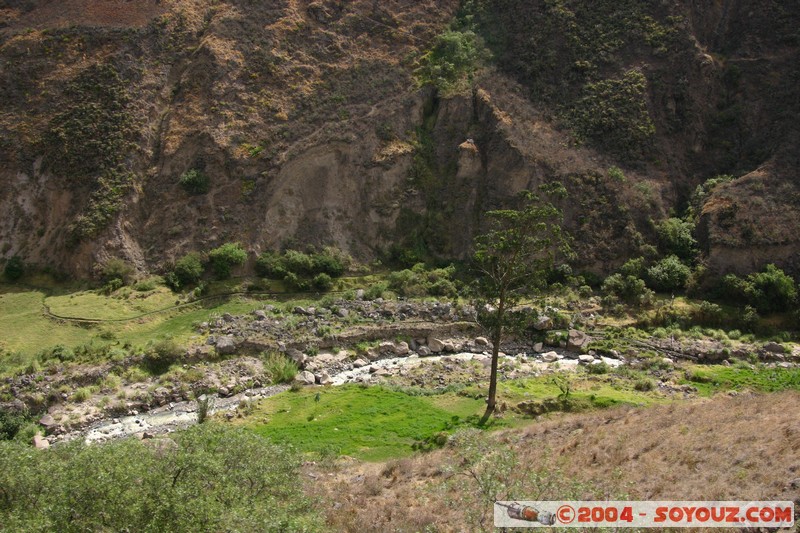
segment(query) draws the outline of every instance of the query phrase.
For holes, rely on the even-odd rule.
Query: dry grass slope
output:
[[[573,494],[660,500],[723,499],[734,500],[761,499],[792,500],[800,504],[800,491],[789,484],[800,475],[800,392],[763,395],[718,396],[713,399],[641,409],[625,408],[592,413],[553,417],[526,430],[511,430],[493,436],[499,448],[505,445],[517,452],[520,468],[540,468],[561,473],[553,491],[542,499],[564,498],[568,486],[581,487]],[[444,488],[448,467],[458,459],[452,448],[385,464],[349,463],[333,472],[311,472],[315,480],[311,489],[338,503],[329,512],[329,525],[343,531],[425,531],[472,531],[465,521],[464,509],[447,503],[464,498]]]

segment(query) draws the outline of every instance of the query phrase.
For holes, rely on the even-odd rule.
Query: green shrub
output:
[[[27,423],[27,419],[24,414],[0,408],[0,441],[9,440],[13,440],[23,426]]]
[[[670,255],[654,265],[647,270],[648,278],[652,287],[656,290],[666,292],[683,290],[691,273],[691,269],[682,263],[678,257],[674,255]]]
[[[170,339],[156,341],[145,353],[143,359],[143,364],[149,372],[156,375],[162,374],[168,370],[170,366],[181,360],[184,352],[179,345]]]
[[[279,353],[270,352],[261,356],[264,358],[264,370],[270,377],[273,384],[286,383],[293,381],[299,369],[296,363],[284,355]]]
[[[607,172],[608,177],[614,181],[621,183],[627,181],[623,171],[619,167],[615,166],[611,166]]]
[[[180,186],[189,193],[196,195],[208,193],[210,182],[208,175],[197,169],[190,169],[182,174],[179,179]]]
[[[315,276],[312,281],[312,286],[317,290],[322,292],[327,291],[331,289],[333,285],[333,281],[330,275],[324,273],[320,273]]]
[[[77,389],[71,397],[72,401],[79,403],[83,402],[87,400],[91,397],[91,390],[87,387],[83,387]]]
[[[668,254],[675,255],[684,260],[692,260],[696,253],[696,241],[693,236],[694,228],[694,223],[676,218],[669,218],[656,225],[656,231],[658,238],[659,246],[664,254]]]
[[[208,255],[211,266],[217,279],[226,279],[230,277],[231,273],[231,268],[236,265],[240,265],[244,264],[247,258],[247,252],[243,249],[239,243],[227,243],[210,251]]]
[[[8,281],[16,281],[22,277],[24,273],[24,263],[21,257],[17,255],[13,255],[6,263],[3,273],[5,277]]]
[[[365,290],[363,298],[366,300],[374,300],[383,297],[385,292],[388,290],[388,284],[384,282],[379,282],[372,285]]]
[[[272,251],[268,251],[259,255],[256,261],[255,266],[256,273],[261,277],[273,279],[282,279],[286,274],[283,259],[280,254]]]
[[[655,389],[655,381],[648,379],[644,378],[637,380],[634,384],[634,388],[636,391],[645,392],[651,391]]]
[[[606,362],[602,362],[595,364],[591,364],[586,367],[587,373],[594,375],[606,374],[609,372],[610,368]]]
[[[286,288],[292,291],[303,292],[309,291],[311,287],[311,284],[309,280],[301,278],[293,272],[289,272],[284,275],[283,281]]]
[[[761,313],[777,312],[791,310],[797,299],[797,291],[795,281],[774,265],[769,263],[762,272],[751,274],[745,280],[731,273],[723,277],[718,287],[718,293],[720,297],[734,304],[740,304],[744,301],[755,308]]]
[[[633,276],[638,278],[642,278],[646,275],[645,263],[645,259],[641,257],[630,259],[619,268],[619,273],[625,276]]]
[[[174,290],[178,290],[190,286],[199,282],[203,274],[204,270],[200,255],[194,252],[190,252],[182,257],[176,262],[172,271],[165,278],[166,283]]]
[[[130,282],[134,269],[132,265],[123,259],[117,258],[111,258],[102,265],[101,272],[102,281],[107,284],[115,280],[119,280],[122,285],[126,285]]]
[[[474,74],[488,55],[480,38],[473,31],[447,31],[437,37],[431,50],[424,55],[420,61],[421,66],[417,69],[416,73],[422,83],[430,83],[443,92],[448,92],[466,88],[472,80]]]
[[[652,301],[653,293],[646,286],[645,281],[632,275],[625,276],[618,274],[614,274],[606,278],[602,286],[602,291],[607,294],[613,296],[630,304],[639,305],[647,305]]]
[[[452,278],[456,268],[452,265],[445,268],[427,270],[423,263],[418,263],[410,269],[391,273],[388,278],[388,288],[399,295],[407,297],[434,296],[454,296],[458,292]]]
[[[116,441],[99,446],[87,446],[79,439],[42,453],[33,453],[28,444],[0,441],[0,486],[3,490],[0,518],[4,531],[253,531],[275,532],[292,531],[320,532],[325,530],[318,508],[303,492],[300,475],[301,457],[293,451],[247,430],[208,423],[169,435],[170,439],[155,439],[145,442],[134,439]]]
[[[781,311],[787,311],[792,308],[797,298],[797,292],[794,280],[773,264],[768,264],[762,273],[751,274],[748,278],[751,285],[750,296],[750,301],[760,312],[765,313]]]

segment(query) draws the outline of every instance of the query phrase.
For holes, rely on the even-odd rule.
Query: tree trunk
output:
[[[502,336],[504,315],[505,299],[505,291],[501,291],[498,306],[496,321],[492,335],[492,354],[490,380],[487,402],[487,408],[481,420],[481,424],[485,424],[489,419],[494,411],[496,406],[497,378],[499,358],[499,352]]]

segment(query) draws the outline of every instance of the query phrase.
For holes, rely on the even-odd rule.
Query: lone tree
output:
[[[562,212],[550,202],[529,191],[525,191],[519,195],[523,206],[519,209],[495,210],[486,213],[490,227],[488,232],[475,238],[474,245],[475,250],[474,263],[478,278],[475,285],[475,302],[479,323],[489,331],[493,347],[492,354],[490,382],[487,407],[481,422],[486,422],[494,411],[496,404],[498,357],[504,329],[509,323],[509,311],[524,297],[532,295],[546,287],[547,273],[552,267],[558,252],[565,256],[570,253],[568,241],[561,229]],[[541,192],[548,196],[564,196],[566,192],[562,185],[558,184],[541,187]]]

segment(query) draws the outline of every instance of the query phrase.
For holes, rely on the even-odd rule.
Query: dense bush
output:
[[[746,302],[760,313],[765,313],[787,311],[791,309],[797,299],[797,291],[795,281],[774,265],[770,263],[762,272],[751,274],[745,279],[732,274],[725,275],[719,283],[718,292],[720,297],[734,304],[740,304]]]
[[[212,250],[208,254],[209,262],[217,279],[226,279],[230,277],[232,267],[238,265],[244,264],[247,258],[247,252],[243,249],[239,243],[227,243]]]
[[[652,299],[653,293],[647,288],[644,280],[631,275],[624,276],[620,273],[609,276],[602,285],[602,291],[607,294],[612,295],[629,304],[642,305],[648,304]]]
[[[692,260],[696,252],[696,242],[693,236],[694,225],[690,222],[676,218],[669,218],[656,225],[656,231],[661,251],[665,254],[675,255],[684,260]]]
[[[184,353],[184,351],[178,344],[171,340],[167,339],[158,341],[151,346],[145,353],[143,357],[143,365],[153,374],[161,374],[167,371],[170,366],[180,361]]]
[[[322,531],[315,505],[303,493],[299,477],[300,457],[292,451],[250,432],[209,423],[200,425],[166,439],[143,441],[132,439],[88,447],[78,440],[42,452],[16,442],[0,442],[0,524],[7,531],[170,531],[174,532],[249,531],[281,532],[286,531]]]
[[[326,291],[330,290],[333,286],[333,281],[330,275],[324,273],[320,273],[313,278],[312,283],[313,288],[319,291]]]
[[[648,269],[647,273],[650,285],[654,290],[667,292],[672,291],[682,291],[686,286],[687,281],[691,273],[691,269],[687,266],[683,264],[677,256],[672,255],[663,259]]]
[[[15,281],[21,278],[24,273],[24,263],[21,257],[14,255],[7,262],[4,268],[3,274],[8,281]]]
[[[418,263],[410,269],[391,273],[388,279],[388,288],[399,295],[408,297],[431,296],[454,296],[458,292],[452,278],[456,268],[452,265],[445,268],[427,270],[424,264]]]
[[[752,304],[761,312],[766,313],[780,311],[788,311],[796,301],[797,295],[796,285],[794,280],[773,264],[768,264],[763,272],[752,274],[747,278],[751,285],[750,298]]]
[[[204,271],[204,268],[199,253],[191,252],[182,257],[176,262],[172,271],[166,275],[165,280],[169,287],[174,290],[178,290],[195,284],[200,281]]]
[[[332,278],[342,277],[351,260],[347,255],[331,247],[326,247],[322,252],[314,253],[305,253],[294,250],[288,250],[281,254],[272,251],[264,252],[257,258],[255,268],[258,276],[274,279],[285,279],[286,274],[293,274],[300,278],[312,278],[320,274],[324,274]]]
[[[191,169],[180,175],[179,182],[180,186],[189,193],[197,195],[206,193],[209,189],[210,181],[207,174],[197,169]]]
[[[119,258],[111,258],[103,264],[100,271],[103,282],[108,284],[118,279],[124,286],[129,283],[134,272],[134,268],[131,264],[124,260]]]
[[[432,49],[421,58],[421,66],[417,71],[417,75],[423,83],[429,83],[446,92],[467,88],[473,75],[487,55],[481,39],[473,31],[448,31],[437,37]]]

